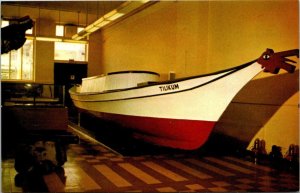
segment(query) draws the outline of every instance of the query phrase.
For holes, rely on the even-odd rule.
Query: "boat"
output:
[[[123,127],[134,130],[134,137],[147,142],[161,146],[187,150],[192,150],[200,148],[207,140],[215,125],[233,98],[251,79],[262,71],[277,74],[281,68],[290,73],[294,72],[295,68],[292,64],[294,61],[284,57],[295,56],[299,56],[299,50],[297,49],[279,52],[275,53],[272,49],[267,49],[259,58],[245,64],[232,68],[208,74],[176,79],[165,81],[159,81],[159,74],[151,71],[126,71],[112,72],[105,75],[95,76],[82,79],[82,84],[72,87],[69,91],[72,100],[75,106],[80,110],[87,111],[100,118],[116,122]]]

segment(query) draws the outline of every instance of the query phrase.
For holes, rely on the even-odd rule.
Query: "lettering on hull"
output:
[[[164,91],[175,90],[179,90],[179,85],[177,84],[173,84],[169,85],[161,86],[159,88],[161,89],[159,90],[163,92]]]

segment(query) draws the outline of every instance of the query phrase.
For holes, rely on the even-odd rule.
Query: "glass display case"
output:
[[[1,82],[1,105],[4,106],[65,106],[65,90],[63,85],[46,84],[30,83],[19,83],[5,82]]]

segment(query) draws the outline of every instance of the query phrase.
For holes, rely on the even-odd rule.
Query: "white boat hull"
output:
[[[150,142],[165,146],[184,149],[194,149],[200,147],[207,139],[212,129],[230,102],[240,89],[256,75],[263,70],[259,64],[255,62],[237,69],[233,69],[219,73],[212,74],[207,76],[202,76],[181,80],[140,87],[129,88],[121,90],[102,92],[76,93],[74,88],[70,90],[71,97],[76,107],[89,111],[100,117],[112,120],[131,128],[139,132],[138,137]]]
[[[235,72],[230,71],[214,75],[196,78],[168,84],[160,84],[156,85],[124,90],[123,91],[102,93],[88,93],[76,94],[71,91],[71,96],[75,105],[80,108],[97,112],[135,116],[164,118],[175,119],[198,120],[217,121],[235,95],[237,94],[239,90],[257,74],[263,70],[258,63],[254,63],[246,67]]]

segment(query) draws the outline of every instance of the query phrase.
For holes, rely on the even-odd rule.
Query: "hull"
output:
[[[204,144],[207,140],[216,122],[210,121],[189,120],[181,119],[174,119],[162,118],[148,117],[134,116],[115,114],[106,113],[102,113],[90,111],[94,115],[100,118],[108,120],[119,123],[123,128],[128,128],[136,130],[134,137],[143,141],[162,146],[189,150],[196,149]]]
[[[235,68],[203,76],[199,76],[193,77],[151,85],[104,92],[77,93],[73,87],[70,91],[70,94],[75,106],[81,109],[89,111],[102,118],[111,120],[137,131],[136,137],[148,142],[163,146],[189,150],[196,149],[202,146],[207,140],[215,124],[238,91],[257,74],[263,70],[257,62],[253,62]]]

